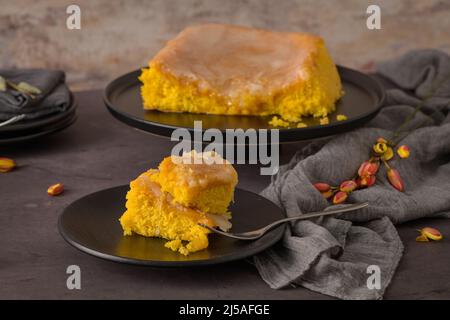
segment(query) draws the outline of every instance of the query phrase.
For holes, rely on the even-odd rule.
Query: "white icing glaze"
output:
[[[309,73],[302,71],[307,64],[314,64],[310,54],[317,49],[317,45],[322,42],[321,38],[312,35],[300,33],[276,32],[243,27],[215,24],[206,24],[186,28],[174,39],[168,42],[166,46],[158,53],[150,63],[151,67],[159,68],[181,80],[196,81],[199,89],[211,89],[225,97],[233,98],[247,92],[254,94],[266,94],[273,90],[282,88],[300,79],[306,79]]]

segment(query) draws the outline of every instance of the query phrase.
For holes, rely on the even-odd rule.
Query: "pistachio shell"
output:
[[[383,159],[387,161],[393,158],[394,154],[393,148],[389,147],[388,148],[384,154],[383,155]]]
[[[399,158],[408,158],[410,154],[410,151],[408,146],[404,145],[400,146],[397,150],[397,154],[401,157]]]
[[[387,144],[384,142],[377,142],[373,147],[374,152],[380,155],[384,154],[387,150],[388,148]]]
[[[14,160],[13,159],[5,158],[0,158],[0,173],[6,173],[12,170],[16,167],[16,164]]]
[[[339,191],[334,195],[333,200],[333,204],[338,204],[342,203],[347,199],[348,195],[347,193],[342,191]]]
[[[389,181],[393,187],[400,191],[403,191],[404,187],[403,182],[398,171],[395,169],[389,168],[387,172],[387,176]]]
[[[376,177],[373,175],[366,178],[367,179],[366,186],[369,187],[373,185],[373,183],[374,185],[376,181]]]
[[[58,184],[51,185],[48,189],[47,191],[48,195],[52,196],[56,196],[62,194],[64,190],[64,185],[60,183],[56,183]]]
[[[321,192],[321,195],[326,199],[327,199],[333,196],[333,190],[330,189],[330,190],[323,192]]]
[[[423,236],[425,236],[429,239],[437,241],[441,240],[443,237],[439,230],[430,227],[426,227],[421,230],[420,231]]]
[[[370,175],[372,176],[366,176],[361,178],[361,177],[356,180],[357,185],[360,187],[369,187],[376,183],[376,176],[374,175]]]
[[[340,186],[340,190],[348,193],[354,191],[358,186],[358,185],[355,181],[351,180],[347,180],[347,181],[342,182]]]
[[[366,161],[364,162],[363,162],[358,170],[358,175],[361,177],[367,177],[365,176],[375,175],[377,172],[379,167],[379,163],[378,162],[374,162]]]
[[[330,185],[326,183],[324,183],[318,182],[320,183],[315,183],[314,186],[318,191],[323,192],[327,191],[331,189]]]
[[[417,237],[416,236],[416,241],[419,242],[428,242],[429,240],[426,236],[422,234],[423,235],[421,235]]]

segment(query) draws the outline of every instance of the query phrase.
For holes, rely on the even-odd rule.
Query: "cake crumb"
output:
[[[303,128],[307,127],[307,124],[303,123],[304,122],[300,122],[297,124],[297,128]]]
[[[325,125],[329,124],[329,118],[325,116],[326,117],[324,117],[319,120],[321,125]]]
[[[275,127],[289,127],[290,125],[290,123],[289,122],[282,119],[276,116],[273,116],[271,120],[270,122],[269,120],[269,125],[271,125]]]
[[[177,239],[174,240],[170,241],[169,241],[165,243],[165,247],[170,249],[174,251],[178,251],[182,245],[182,244],[181,240]]]
[[[336,117],[337,121],[344,121],[348,119],[348,118],[347,116],[342,114],[338,114]]]
[[[181,240],[177,239],[171,241],[169,241],[165,243],[165,247],[170,249],[176,252],[178,251],[180,253],[186,256],[189,255],[189,250],[183,245]]]

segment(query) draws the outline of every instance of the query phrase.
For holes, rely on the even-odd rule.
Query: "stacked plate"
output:
[[[12,144],[15,143],[34,139],[57,132],[66,128],[75,122],[76,118],[76,103],[72,96],[71,103],[68,109],[61,113],[52,114],[42,118],[26,120],[21,120],[17,122],[5,125],[0,127],[0,145]]]

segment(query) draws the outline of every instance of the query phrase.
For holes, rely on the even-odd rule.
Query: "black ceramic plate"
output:
[[[43,128],[48,125],[64,121],[66,119],[72,117],[76,110],[76,102],[71,94],[71,103],[69,107],[63,112],[52,114],[41,118],[28,120],[23,120],[6,126],[0,127],[0,139],[2,134],[8,132],[8,133],[21,132],[29,131]]]
[[[215,234],[209,234],[209,245],[207,249],[184,256],[164,247],[165,240],[157,238],[149,238],[137,235],[125,236],[118,220],[125,210],[125,196],[130,187],[126,185],[104,190],[86,196],[74,202],[65,209],[59,219],[59,230],[66,241],[82,251],[101,258],[117,262],[160,267],[202,266],[216,264],[245,258],[260,252],[276,243],[282,236],[285,226],[281,226],[255,241],[245,241],[232,239]],[[254,193],[237,188],[235,192],[235,202],[229,207],[233,215],[232,221],[234,233],[252,230],[284,217],[281,209],[268,200]]]
[[[182,113],[168,113],[156,111],[145,111],[142,106],[142,101],[140,95],[140,83],[138,79],[141,70],[137,70],[120,77],[110,83],[106,88],[104,94],[104,102],[111,113],[119,120],[131,126],[159,135],[170,136],[173,130],[177,128],[188,128],[192,133],[194,120],[201,120],[203,131],[209,128],[228,129],[241,128],[245,130],[249,128],[260,129],[274,129],[267,124],[272,117],[214,115]],[[337,110],[329,116],[330,124],[321,126],[318,119],[307,118],[303,121],[309,125],[305,128],[280,129],[280,142],[298,141],[326,136],[351,130],[362,125],[374,117],[379,110],[384,100],[384,90],[377,80],[363,73],[348,68],[337,66],[342,81],[345,94],[337,104]],[[336,114],[344,114],[349,118],[345,121],[336,121]]]
[[[38,129],[34,130],[28,130],[25,132],[20,131],[12,133],[2,133],[0,136],[0,145],[8,145],[18,143],[25,142],[46,136],[52,134],[56,133],[68,127],[73,124],[76,120],[76,114],[72,113],[69,117],[64,118],[58,122],[50,124]]]

